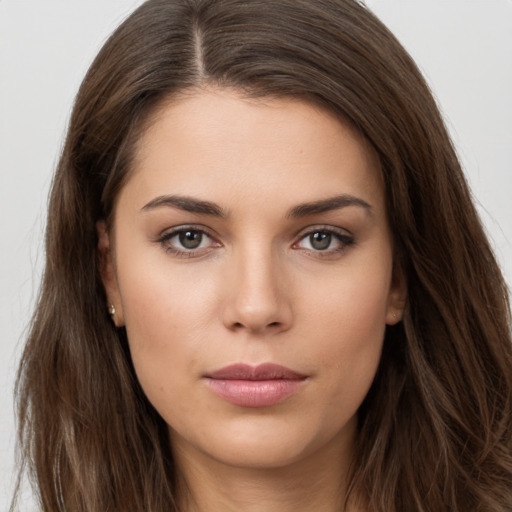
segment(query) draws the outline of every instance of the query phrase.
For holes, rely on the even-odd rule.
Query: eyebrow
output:
[[[155,198],[146,204],[142,209],[142,211],[149,211],[164,206],[177,208],[188,212],[222,218],[228,217],[222,208],[213,202],[201,200],[186,196],[172,195],[163,195]]]
[[[227,214],[218,204],[209,201],[199,200],[188,196],[170,195],[162,195],[153,199],[144,206],[141,211],[149,211],[161,207],[172,207],[192,213],[207,215],[220,218],[226,218]],[[361,198],[346,194],[336,196],[317,201],[302,203],[290,209],[285,216],[288,218],[300,218],[352,206],[359,207],[365,209],[368,213],[372,213],[372,209],[371,205]]]
[[[289,218],[299,218],[322,213],[347,207],[352,206],[360,207],[364,209],[369,213],[372,213],[372,208],[370,204],[361,198],[346,194],[336,196],[317,201],[300,204],[294,207],[288,211],[287,216]]]

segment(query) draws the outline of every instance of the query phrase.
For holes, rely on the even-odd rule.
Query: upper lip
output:
[[[306,376],[281,365],[270,363],[266,363],[255,366],[241,363],[230,365],[206,375],[209,378],[223,380],[247,380],[251,381],[266,380],[292,380],[297,380],[306,378]]]

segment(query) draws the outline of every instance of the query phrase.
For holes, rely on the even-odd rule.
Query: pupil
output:
[[[194,231],[184,231],[179,234],[179,238],[180,244],[184,247],[188,249],[194,249],[199,247],[201,243],[202,239],[202,234],[198,232]]]
[[[331,234],[323,232],[317,232],[310,235],[310,242],[312,247],[317,250],[323,250],[327,249],[330,245],[331,241]]]

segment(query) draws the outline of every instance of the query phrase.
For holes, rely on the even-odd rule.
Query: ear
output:
[[[105,221],[98,221],[96,225],[98,238],[99,269],[102,281],[108,302],[105,306],[108,311],[111,315],[113,321],[117,328],[124,325],[124,318],[120,294],[116,276],[109,232]]]
[[[407,285],[403,269],[400,264],[395,263],[393,267],[392,277],[389,291],[386,318],[386,324],[390,325],[394,325],[398,323],[402,320],[407,298]]]

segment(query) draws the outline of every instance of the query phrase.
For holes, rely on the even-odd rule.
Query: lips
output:
[[[274,405],[284,400],[299,391],[307,377],[307,376],[280,365],[266,363],[255,367],[245,364],[230,365],[205,376],[206,381],[210,389],[219,397],[235,405],[243,407],[266,407]]]
[[[236,364],[223,368],[208,375],[211,379],[234,380],[243,380],[252,381],[273,380],[286,379],[288,380],[303,379],[307,376],[298,373],[290,369],[280,365],[270,363],[266,363],[255,367],[245,364]]]

